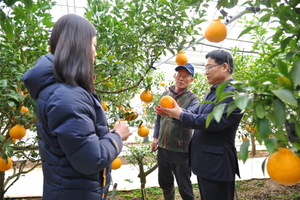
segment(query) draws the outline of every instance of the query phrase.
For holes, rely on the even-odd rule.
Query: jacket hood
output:
[[[43,90],[46,87],[56,82],[54,77],[53,74],[52,67],[54,58],[54,54],[46,54],[48,55],[41,56],[37,61],[34,67],[25,72],[22,78],[23,81],[30,94],[33,99],[37,99],[38,97],[39,92]]]

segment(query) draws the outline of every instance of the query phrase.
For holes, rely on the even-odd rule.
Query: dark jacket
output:
[[[117,157],[122,148],[122,140],[118,134],[109,132],[106,116],[96,95],[88,92],[82,88],[55,82],[52,72],[52,64],[54,57],[52,54],[47,54],[39,59],[34,67],[27,71],[23,76],[23,80],[32,98],[36,100],[36,107],[37,115],[39,120],[37,124],[37,132],[39,140],[39,149],[42,161],[42,165],[44,178],[43,197],[44,200],[66,200],[64,199],[93,200],[106,199],[106,194],[109,188],[111,173],[110,163]]]
[[[158,137],[158,146],[166,149],[171,151],[180,152],[188,152],[188,148],[192,135],[192,129],[187,128],[183,126],[182,122],[179,120],[174,120],[170,118],[158,115],[157,116],[154,131],[153,137]],[[168,95],[173,97],[180,107],[186,109],[192,109],[198,106],[198,97],[186,88],[185,92],[179,93],[175,92],[175,86],[171,86],[168,91],[165,91],[162,96]]]
[[[236,173],[239,177],[239,172],[236,148],[235,147],[235,138],[237,129],[242,116],[239,109],[234,110],[227,118],[227,111],[225,110],[219,123],[213,118],[208,128],[205,128],[206,120],[207,116],[214,110],[214,104],[205,103],[199,105],[195,110],[184,112],[180,118],[185,125],[195,129],[190,146],[190,160],[193,173],[203,178],[218,181],[234,181]],[[212,91],[212,94],[208,96],[206,100],[213,101],[216,97],[216,93]],[[227,85],[224,92],[236,90],[233,86]],[[228,103],[232,101],[232,97],[223,101],[223,103]]]

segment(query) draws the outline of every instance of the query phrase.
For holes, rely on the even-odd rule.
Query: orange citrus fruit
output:
[[[118,157],[116,157],[111,164],[111,168],[114,170],[119,169],[121,167],[122,163],[121,159]]]
[[[249,131],[250,127],[250,125],[248,124],[246,125],[244,130]]]
[[[159,85],[164,86],[167,84],[163,81],[162,80],[159,84]]]
[[[10,137],[15,139],[19,139],[23,138],[26,134],[26,129],[21,125],[18,124],[14,126],[10,129],[9,133]]]
[[[148,135],[150,131],[148,130],[150,129],[145,126],[146,125],[141,125],[138,129],[138,134],[140,137],[144,137],[148,136]]]
[[[242,140],[243,143],[245,141],[249,138],[246,137],[245,136]]]
[[[125,107],[123,106],[118,106],[120,112],[125,112]]]
[[[131,121],[134,120],[139,116],[134,109],[127,108],[125,111],[124,117],[127,121]]]
[[[107,111],[108,110],[107,103],[104,101],[102,101],[101,104],[104,110]]]
[[[9,170],[12,166],[12,161],[10,157],[7,157],[7,163],[1,156],[0,158],[0,171],[5,171]]]
[[[185,65],[188,61],[188,59],[185,53],[186,52],[179,52],[177,56],[176,57],[175,62],[179,65]]]
[[[23,106],[21,108],[21,112],[22,112],[26,115],[30,114],[29,113],[29,111],[27,107]]]
[[[300,158],[289,149],[285,148],[279,148],[279,150],[271,155],[268,160],[267,165],[267,170],[270,177],[270,178],[279,183],[285,185],[292,185],[298,183],[300,180]]]
[[[149,103],[153,101],[153,94],[149,91],[146,90],[144,91],[140,94],[140,99],[144,102]]]
[[[213,42],[220,42],[226,38],[227,34],[227,29],[225,24],[220,21],[220,19],[214,19],[209,25],[206,29],[204,35],[204,36],[208,41]]]
[[[162,107],[169,108],[173,108],[174,106],[174,99],[170,96],[166,95],[168,96],[164,96],[160,99],[159,103]]]

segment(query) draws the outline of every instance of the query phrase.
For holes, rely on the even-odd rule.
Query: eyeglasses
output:
[[[206,72],[210,70],[211,68],[222,65],[220,64],[216,64],[218,65],[206,66],[205,65],[205,70]]]

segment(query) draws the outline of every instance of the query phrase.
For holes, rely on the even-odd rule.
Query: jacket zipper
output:
[[[103,170],[103,189],[106,185],[106,180],[107,182],[106,177],[106,173],[107,169],[105,167]],[[105,196],[105,193],[102,193],[102,198],[106,197]]]

